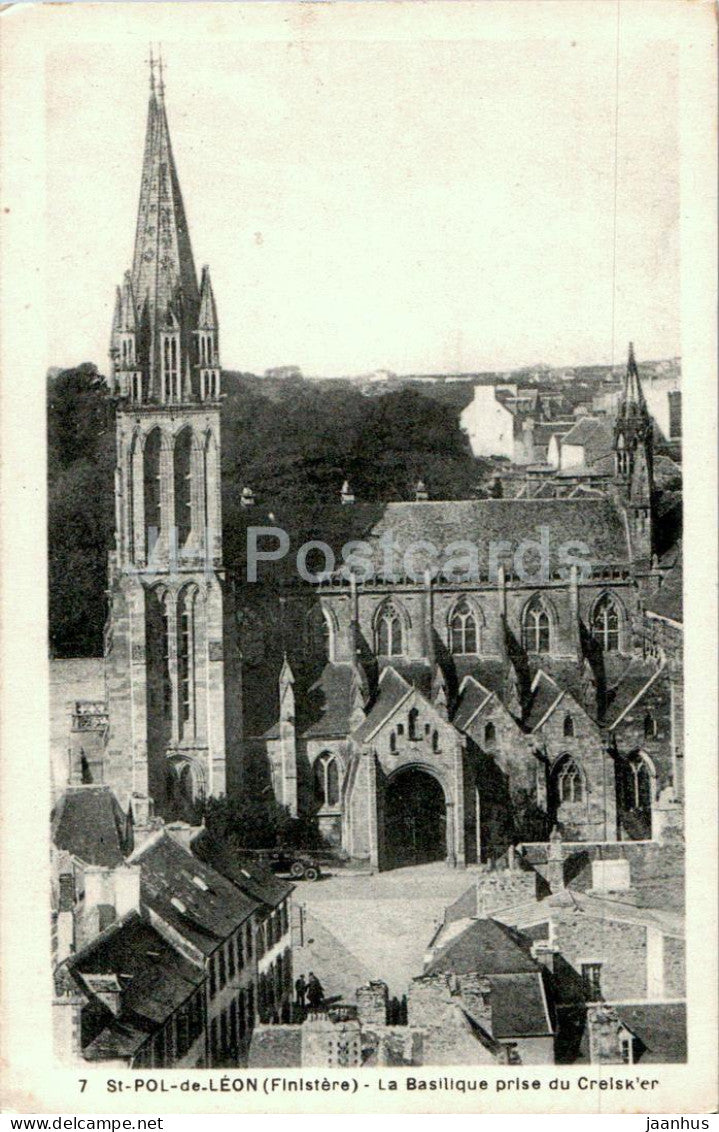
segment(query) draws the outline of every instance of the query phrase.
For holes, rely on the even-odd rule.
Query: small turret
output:
[[[205,265],[202,269],[197,335],[197,353],[199,364],[199,394],[201,400],[217,400],[220,395],[220,369],[218,336],[219,330],[216,305],[210,277],[209,267]]]
[[[614,431],[614,442],[616,489],[627,511],[634,561],[650,559],[653,547],[652,512],[653,484],[653,422],[645,401],[634,353],[633,343],[630,344],[622,397],[618,407]]]

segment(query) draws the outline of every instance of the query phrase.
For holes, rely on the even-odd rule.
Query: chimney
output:
[[[359,1021],[362,1028],[368,1027],[387,1026],[388,992],[388,987],[383,981],[371,981],[356,989],[357,1008]]]
[[[415,489],[415,502],[420,502],[427,501],[429,497],[427,489],[422,479],[417,482]]]
[[[165,825],[166,830],[174,840],[182,846],[187,852],[191,852],[192,842],[197,831],[198,827],[194,827],[188,823],[183,821],[174,821]]]
[[[556,825],[549,836],[546,879],[552,893],[560,892],[565,888],[563,851],[561,834]]]
[[[475,973],[461,976],[460,994],[468,1012],[488,1034],[492,1035],[491,983],[487,979]]]
[[[355,503],[355,496],[350,487],[349,482],[345,480],[341,489],[341,501],[342,505],[350,505]]]
[[[154,817],[154,802],[149,796],[133,793],[130,800],[130,814],[132,829],[132,844],[133,850],[137,850],[161,825],[161,820]]]
[[[140,911],[141,867],[137,865],[123,865],[115,869],[113,876],[114,880],[114,900],[116,916],[118,920],[132,911]]]
[[[242,507],[245,508],[254,507],[256,502],[254,493],[249,486],[246,486],[242,489],[240,502]]]

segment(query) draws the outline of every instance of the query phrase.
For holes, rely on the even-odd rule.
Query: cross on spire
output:
[[[161,52],[161,44],[157,48],[157,57],[153,52],[152,44],[150,44],[149,51],[150,83],[151,94],[158,93],[161,99],[164,95],[165,88],[164,81],[164,63]],[[157,81],[156,78],[156,70],[157,72]]]

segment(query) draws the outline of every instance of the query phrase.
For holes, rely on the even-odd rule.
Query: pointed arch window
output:
[[[574,760],[566,757],[558,768],[556,778],[558,803],[571,803],[582,802],[584,795],[583,781],[580,770]]]
[[[467,601],[462,599],[456,606],[450,618],[450,649],[453,654],[458,655],[476,654],[479,650],[479,625],[477,616]]]
[[[403,652],[403,644],[402,621],[399,613],[393,605],[389,604],[382,608],[378,617],[376,634],[377,640],[377,653],[381,656],[388,657],[401,656]]]
[[[522,628],[524,649],[528,652],[549,652],[551,636],[550,631],[550,617],[540,597],[535,595],[525,609]]]
[[[144,449],[144,499],[146,554],[149,559],[153,548],[159,537],[162,525],[161,476],[161,454],[162,442],[160,430],[156,427],[148,434]]]
[[[600,598],[595,607],[592,622],[593,636],[605,652],[615,652],[619,650],[620,638],[620,623],[619,610],[616,602],[608,593]]]
[[[340,797],[340,776],[338,759],[328,751],[319,756],[314,765],[314,790],[316,802],[320,805],[335,806],[339,805]]]
[[[148,590],[146,600],[147,700],[148,720],[152,722],[153,727],[160,728],[165,736],[168,734],[172,719],[172,686],[169,668],[169,618],[165,595],[157,590]]]
[[[418,722],[419,712],[417,708],[413,708],[409,711],[408,718],[408,738],[413,741],[420,738],[418,730]]]
[[[493,746],[496,740],[496,729],[495,724],[491,721],[486,723],[484,730],[484,741],[486,746]]]
[[[656,720],[652,712],[648,711],[644,716],[643,725],[644,737],[647,739],[652,739],[656,737],[657,733],[657,729]]]
[[[162,369],[162,393],[164,402],[181,401],[179,354],[179,335],[176,331],[163,334],[161,347],[162,351],[161,359]]]
[[[652,776],[646,759],[638,755],[629,761],[627,773],[625,777],[626,787],[626,805],[631,809],[635,809],[650,813],[652,806]]]
[[[197,592],[194,587],[188,587],[181,593],[178,604],[177,628],[178,634],[177,660],[178,664],[179,716],[182,738],[194,737],[196,730],[196,612]]]
[[[174,483],[175,529],[178,549],[182,548],[188,540],[192,527],[192,430],[186,427],[177,436],[174,447]]]
[[[575,732],[574,725],[574,721],[571,715],[567,714],[564,718],[563,725],[563,734],[565,738],[574,737]]]

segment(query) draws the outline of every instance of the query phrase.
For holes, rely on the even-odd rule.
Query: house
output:
[[[104,1068],[200,1067],[206,1065],[206,972],[134,909],[111,925],[78,952],[68,957],[55,971],[55,993],[53,1011],[56,1050],[74,1061],[102,1062]]]
[[[164,828],[153,835],[128,858],[128,863],[140,866],[141,875],[141,904],[150,924],[174,943],[191,962],[206,973],[208,984],[207,1006],[208,1066],[236,1065],[244,1058],[258,1010],[257,950],[259,939],[266,948],[264,929],[261,925],[260,903],[178,843]]]

